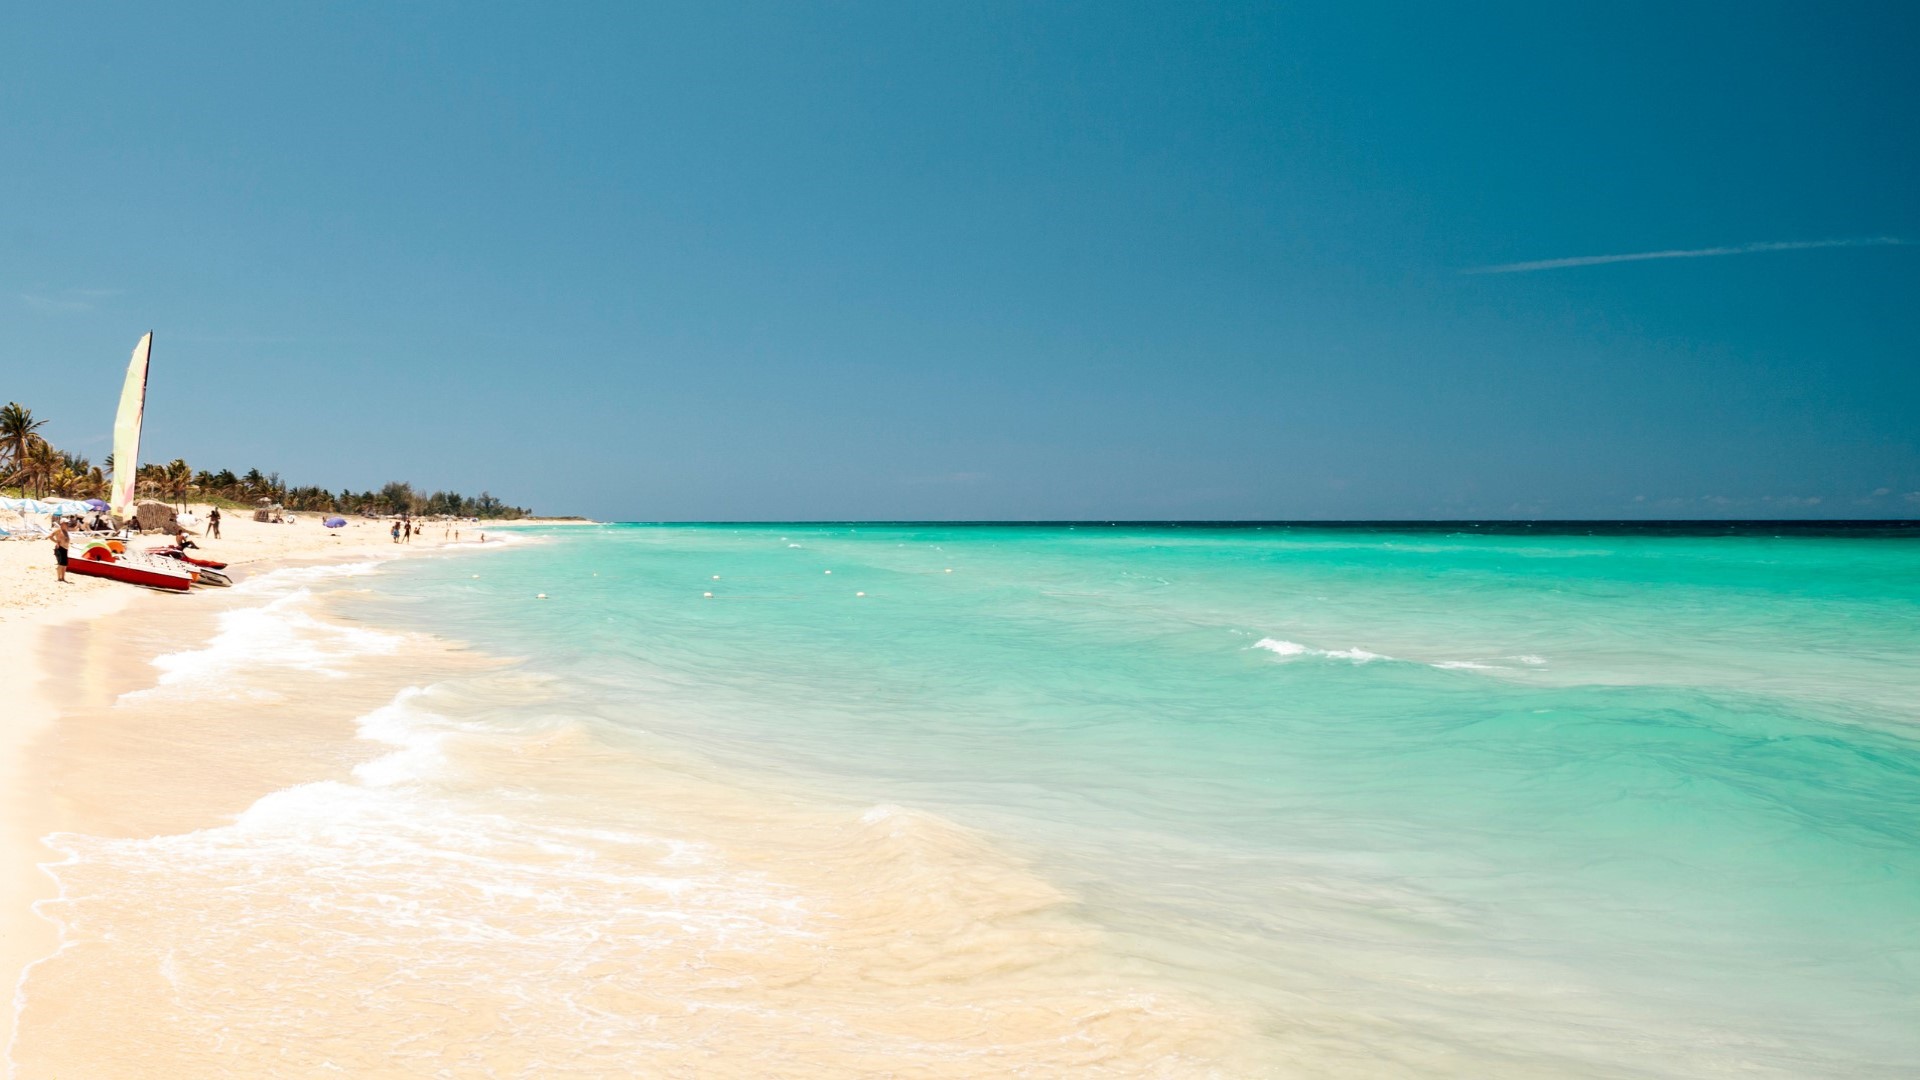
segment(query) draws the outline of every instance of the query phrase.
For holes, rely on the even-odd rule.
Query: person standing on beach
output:
[[[410,544],[414,532],[414,528],[409,518],[405,523],[404,532],[404,542]]]
[[[220,525],[221,517],[219,509],[215,507],[210,511],[208,519],[208,535],[214,539],[220,539]]]
[[[53,528],[49,537],[54,546],[54,557],[57,581],[65,584],[67,580],[68,550],[70,543],[70,536],[65,521],[57,517],[53,520]]]
[[[393,542],[397,544],[400,542],[401,522],[396,518],[391,527],[390,533]]]

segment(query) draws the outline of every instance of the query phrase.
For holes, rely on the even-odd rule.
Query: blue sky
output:
[[[7,12],[0,47],[0,393],[34,407],[59,443],[104,457],[118,375],[138,334],[157,332],[147,454],[361,489],[400,477],[564,512],[624,519],[1920,516],[1920,245],[1920,5],[1092,4],[36,5]],[[1600,256],[1707,251],[1719,254],[1527,267]]]

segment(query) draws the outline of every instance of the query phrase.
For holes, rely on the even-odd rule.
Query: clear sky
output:
[[[1920,4],[784,3],[13,5],[0,20],[0,390],[48,417],[55,442],[103,458],[120,374],[139,333],[156,331],[147,459],[280,471],[289,481],[364,489],[398,477],[556,511],[622,519],[1920,516],[1920,245]],[[1592,262],[1587,257],[1680,251],[1687,256]]]

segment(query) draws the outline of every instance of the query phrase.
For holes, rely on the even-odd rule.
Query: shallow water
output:
[[[552,531],[506,549],[281,575],[236,591],[216,638],[160,658],[154,686],[117,701],[117,723],[189,708],[248,731],[271,709],[284,739],[250,742],[227,776],[303,761],[308,777],[189,830],[77,829],[56,837],[66,950],[30,973],[16,1054],[25,1076],[83,1063],[89,1075],[1022,1075],[1901,1076],[1920,1061],[1920,541],[1895,535],[1482,534],[1427,530],[917,526],[618,527]]]

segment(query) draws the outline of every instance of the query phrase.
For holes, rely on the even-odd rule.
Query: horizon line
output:
[[[1130,519],[1108,518],[1072,519],[849,519],[633,520],[601,521],[592,519],[548,517],[549,522],[567,520],[594,525],[693,526],[893,526],[916,525],[949,526],[1331,526],[1596,525],[1808,526],[1813,525],[1904,526],[1920,528],[1920,518],[1854,518],[1832,517],[1763,518],[1353,518],[1324,519]],[[538,517],[526,519],[499,519],[503,522],[539,523]]]

